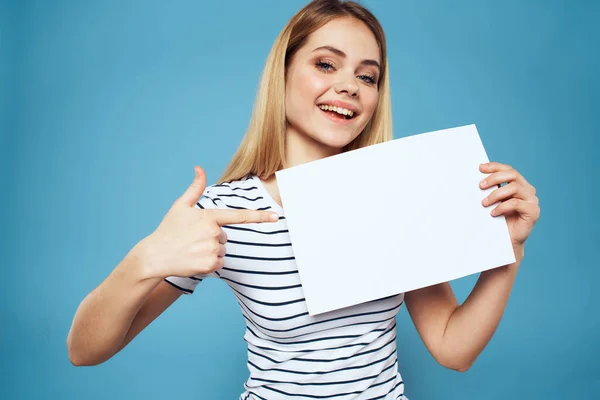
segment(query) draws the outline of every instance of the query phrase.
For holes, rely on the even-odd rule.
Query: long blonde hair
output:
[[[391,106],[385,36],[382,27],[374,15],[362,5],[352,1],[330,0],[314,0],[293,16],[278,36],[268,56],[261,79],[249,127],[237,151],[219,182],[220,183],[237,180],[252,174],[265,178],[269,178],[284,166],[286,121],[285,110],[285,74],[287,66],[296,52],[303,46],[310,34],[332,20],[341,17],[351,17],[361,21],[372,31],[379,46],[382,69],[378,85],[379,94],[377,107],[371,119],[359,136],[345,147],[342,151],[348,151],[384,142],[393,139],[392,129]]]

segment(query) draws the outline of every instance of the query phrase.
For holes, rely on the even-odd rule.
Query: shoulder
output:
[[[249,175],[238,180],[217,183],[206,187],[201,198],[197,203],[197,208],[240,209],[255,209],[253,206],[256,201],[262,199],[256,176]]]

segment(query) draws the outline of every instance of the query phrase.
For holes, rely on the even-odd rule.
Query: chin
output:
[[[358,135],[358,134],[337,131],[330,131],[328,132],[322,132],[314,138],[317,142],[329,148],[330,148],[336,152],[341,152],[343,148],[353,141]]]

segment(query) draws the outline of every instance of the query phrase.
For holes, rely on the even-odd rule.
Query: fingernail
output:
[[[279,215],[274,213],[272,215],[271,213],[270,219],[273,221],[278,221],[279,219]]]
[[[481,186],[485,186],[486,184],[486,180],[485,179],[481,181],[480,184]]]

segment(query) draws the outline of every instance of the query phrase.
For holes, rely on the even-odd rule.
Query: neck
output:
[[[343,149],[337,148],[332,148],[314,140],[307,135],[300,133],[293,128],[288,126],[285,136],[285,150],[286,162],[283,168],[288,168],[331,156],[341,153]],[[261,178],[267,190],[273,199],[282,207],[282,204],[276,180],[276,175],[274,174],[269,177],[263,177]]]
[[[343,149],[337,148],[333,148],[316,141],[307,135],[299,133],[296,129],[288,126],[285,139],[286,143],[285,148],[286,164],[283,168],[288,168],[335,155],[341,153]]]

